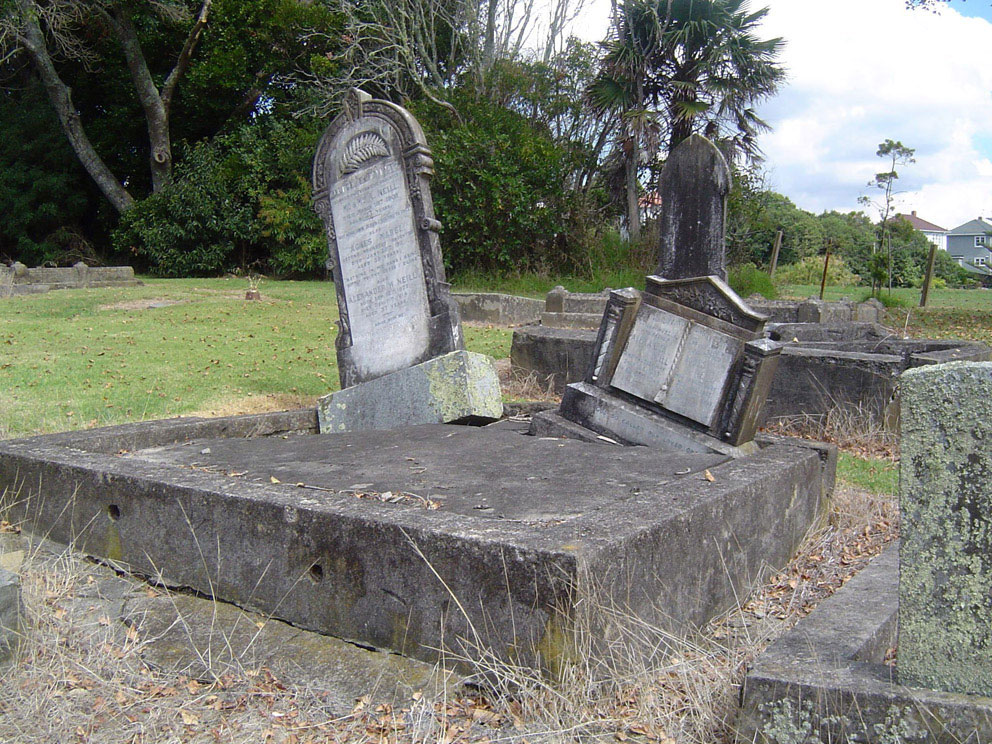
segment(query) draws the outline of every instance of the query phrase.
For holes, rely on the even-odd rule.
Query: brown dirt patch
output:
[[[180,304],[187,302],[184,300],[178,300],[163,298],[151,298],[143,299],[131,300],[100,306],[99,310],[143,310]]]
[[[206,417],[218,417],[245,414],[263,413],[296,409],[316,406],[316,396],[309,396],[297,394],[266,394],[260,395],[222,399],[211,402],[187,415]]]

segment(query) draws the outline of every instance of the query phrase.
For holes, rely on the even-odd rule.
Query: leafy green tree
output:
[[[29,265],[37,265],[66,258],[81,259],[89,252],[84,236],[96,220],[99,197],[65,140],[43,91],[29,76],[25,76],[20,87],[0,91],[0,215],[0,260],[19,260]]]
[[[161,191],[172,179],[173,143],[190,137],[177,135],[176,114],[189,117],[196,125],[188,129],[194,139],[215,132],[230,116],[245,120],[264,96],[277,97],[287,63],[327,51],[303,40],[301,29],[313,22],[333,24],[334,17],[323,4],[300,3],[295,0],[163,0],[141,4],[127,0],[67,0],[61,3],[38,0],[1,0],[0,5],[0,58],[7,67],[28,62],[42,83],[68,141],[88,174],[118,213],[134,204],[134,187],[150,182],[151,192]],[[134,153],[145,154],[147,179],[114,167],[133,159]],[[192,80],[196,94],[179,105],[180,89]],[[133,125],[143,120],[144,133]],[[97,147],[100,138],[111,148]],[[125,153],[115,164],[115,153]]]
[[[878,244],[886,249],[887,259],[888,287],[891,292],[893,273],[893,259],[891,233],[891,218],[894,214],[895,192],[895,183],[899,177],[896,167],[913,163],[915,150],[904,145],[899,141],[888,139],[878,145],[876,156],[887,160],[890,167],[888,171],[877,173],[872,180],[867,183],[868,187],[880,191],[881,195],[875,199],[865,195],[858,200],[866,206],[875,206],[880,218],[878,225]]]
[[[238,269],[256,268],[292,276],[313,275],[321,271],[326,253],[326,240],[311,206],[308,174],[313,141],[317,139],[324,122],[313,119],[296,120],[268,116],[190,148],[178,164],[174,181],[155,194],[135,204],[122,217],[113,237],[117,251],[131,256],[143,268],[162,276],[204,276]]]
[[[436,212],[444,228],[442,235],[446,265],[455,273],[469,269],[504,272],[565,267],[568,253],[567,236],[571,217],[580,209],[578,192],[567,188],[563,176],[571,170],[569,150],[556,144],[545,127],[530,122],[524,115],[477,97],[472,89],[449,92],[450,100],[461,114],[461,121],[427,101],[414,104],[415,113],[425,129],[437,167],[431,188]]]

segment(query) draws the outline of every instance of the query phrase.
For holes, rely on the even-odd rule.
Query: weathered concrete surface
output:
[[[567,384],[580,381],[584,378],[591,364],[595,348],[597,329],[564,329],[533,325],[516,329],[513,334],[510,357],[512,366],[527,373],[533,373],[541,385],[551,384],[553,390],[560,394]]]
[[[625,444],[647,445],[669,451],[706,453],[717,452],[734,457],[742,457],[754,453],[758,448],[752,441],[735,446],[698,431],[643,406],[633,396],[608,392],[583,380],[568,386],[563,396],[560,411],[562,417]],[[546,418],[537,427],[550,427],[552,419]],[[538,414],[535,418],[544,417],[548,414]]]
[[[774,444],[749,457],[727,462],[722,456],[664,454],[649,449],[522,436],[521,425],[501,423],[491,427],[427,426],[396,431],[322,435],[290,434],[303,429],[308,417],[298,413],[204,420],[153,422],[104,430],[0,442],[0,487],[13,502],[11,516],[38,531],[176,586],[187,586],[337,637],[434,661],[443,646],[469,655],[478,646],[523,663],[555,665],[565,651],[568,623],[579,599],[608,603],[674,630],[701,623],[737,602],[764,567],[783,564],[821,511],[833,482],[832,459],[799,444]],[[283,432],[270,439],[231,439],[224,432]]]
[[[992,434],[992,362],[949,364],[910,370],[901,377],[899,385],[902,398],[900,493],[902,546],[900,566],[899,680],[914,686],[992,696],[992,452],[988,451]]]
[[[490,422],[501,418],[503,410],[498,373],[489,357],[473,352],[455,351],[324,396],[318,402],[319,431],[326,433],[388,429],[421,424],[461,422]]]
[[[522,325],[537,322],[544,310],[544,300],[499,293],[452,293],[453,299],[457,302],[462,322],[483,323],[504,326]]]
[[[754,663],[745,681],[736,741],[766,744],[835,744],[857,742],[874,744],[919,743],[957,744],[992,740],[992,698],[934,691],[896,684],[893,668],[883,662],[887,651],[896,643],[897,591],[899,569],[898,546],[894,544],[793,629],[772,644]]]
[[[838,322],[881,323],[885,320],[885,307],[875,299],[857,303],[848,300],[832,301],[823,301],[813,298],[801,301],[793,300],[769,300],[757,294],[747,298],[748,304],[757,311],[769,316],[771,323],[834,323]]]
[[[23,629],[22,624],[23,613],[21,595],[20,578],[13,572],[0,568],[0,663],[8,660],[16,649]]]
[[[551,328],[592,329],[598,329],[602,319],[602,314],[569,312],[542,312],[540,319],[541,326]]]

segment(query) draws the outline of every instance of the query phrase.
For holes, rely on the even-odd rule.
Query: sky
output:
[[[903,0],[752,0],[750,8],[769,7],[762,35],[783,37],[787,43],[780,59],[789,76],[777,96],[761,105],[757,111],[773,128],[758,140],[764,155],[768,187],[791,198],[799,207],[814,212],[859,210],[858,196],[881,194],[867,186],[875,173],[888,170],[887,163],[875,155],[879,143],[892,138],[915,150],[915,162],[898,168],[896,208],[949,229],[980,216],[992,218],[992,0],[956,0],[943,4],[940,14],[906,9]],[[575,31],[596,41],[607,24],[610,0],[589,0]]]

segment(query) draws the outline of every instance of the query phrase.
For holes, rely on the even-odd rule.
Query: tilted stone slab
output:
[[[318,400],[319,431],[326,433],[387,429],[418,424],[465,422],[481,423],[495,421],[502,416],[502,401],[498,375],[489,356],[460,350],[328,395]]]

